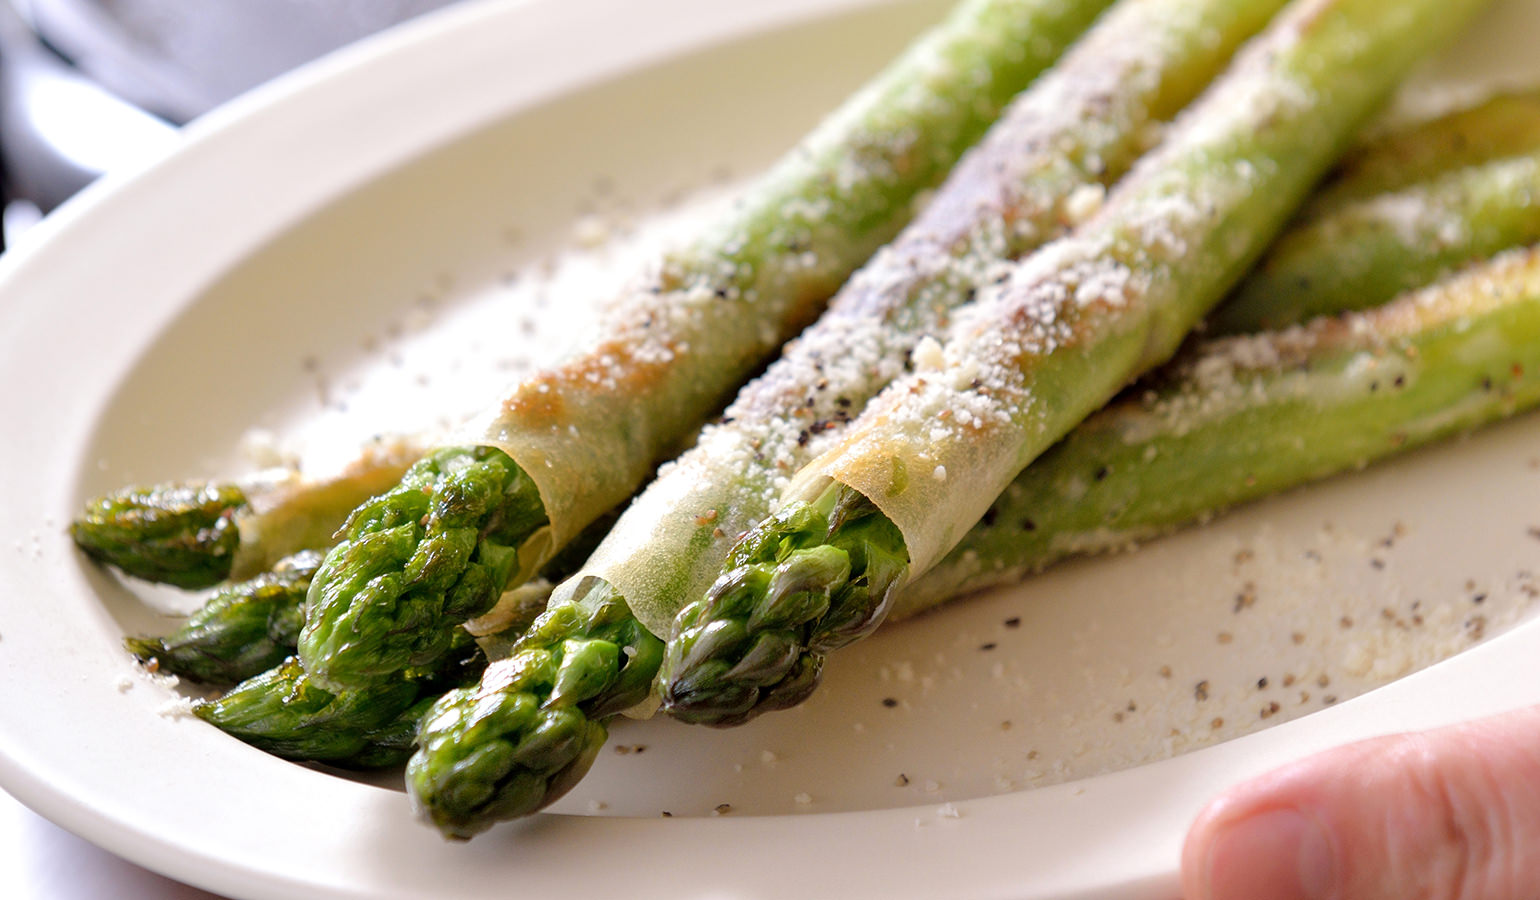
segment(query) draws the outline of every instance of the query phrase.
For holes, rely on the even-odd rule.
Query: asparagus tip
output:
[[[80,518],[69,527],[72,539],[90,557],[115,567],[131,576],[188,589],[211,588],[228,578],[240,537],[235,515],[248,505],[242,489],[231,484],[191,483],[129,488],[88,501]]]

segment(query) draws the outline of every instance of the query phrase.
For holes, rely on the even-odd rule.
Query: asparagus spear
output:
[[[357,756],[371,758],[371,733],[389,728],[418,699],[420,688],[415,682],[404,678],[379,683],[367,689],[334,694],[314,686],[296,660],[291,660],[241,683],[220,698],[194,707],[194,714],[258,748],[285,758],[344,764]]]
[[[1375,306],[1397,293],[1501,250],[1540,239],[1540,155],[1533,152],[1452,171],[1417,184],[1341,205],[1289,231],[1270,251],[1266,260],[1210,321],[1211,328],[1224,333],[1251,332],[1331,311],[1332,305],[1318,306],[1322,298],[1358,297],[1352,309]],[[1349,248],[1353,251],[1334,254],[1330,267],[1319,266],[1321,245]],[[1430,251],[1417,256],[1417,267],[1407,265],[1406,244],[1419,243]]]
[[[353,508],[396,482],[422,452],[409,442],[390,440],[369,445],[355,462],[336,475],[322,479],[244,484],[199,482],[128,488],[87,502],[82,516],[71,525],[72,539],[89,555],[141,579],[192,589],[208,588],[230,579],[245,580],[272,569],[281,559],[302,550],[326,548],[334,542],[334,534]]]
[[[1306,0],[1295,3],[1180,122],[1175,133],[1118,187],[1096,218],[1017,267],[999,292],[953,322],[946,344],[920,348],[913,373],[896,381],[869,406],[838,446],[804,469],[787,493],[788,504],[745,539],[705,598],[680,609],[660,676],[663,709],[690,722],[736,724],[807,690],[827,652],[867,634],[882,621],[901,582],[925,571],[956,544],[1025,465],[1136,376],[1172,354],[1185,335],[1251,263],[1362,121],[1417,58],[1479,7],[1479,3]]]
[[[444,650],[452,626],[483,613],[506,587],[528,577],[594,518],[623,501],[755,367],[808,322],[849,273],[902,226],[916,194],[937,182],[1009,99],[1052,61],[1108,0],[969,0],[788,155],[734,211],[694,246],[672,257],[624,291],[584,349],[512,387],[499,405],[406,475],[402,486],[359,508],[313,581],[298,653],[315,683],[337,690],[362,687],[411,666],[429,664]]]
[[[130,637],[124,642],[129,651],[146,663],[154,663],[159,670],[198,681],[220,684],[233,684],[263,672],[292,655],[303,620],[303,603],[306,589],[322,558],[317,551],[303,551],[281,561],[270,571],[220,590],[173,633],[162,637]]]
[[[236,485],[191,484],[145,488],[132,487],[91,501],[70,530],[76,545],[93,558],[116,566],[132,576],[186,588],[212,587],[229,577],[240,534],[233,524],[235,515],[248,506],[245,493]]]
[[[1099,411],[1025,470],[993,504],[985,517],[944,560],[901,592],[892,615],[912,614],[953,597],[1010,582],[1067,555],[1121,548],[1233,506],[1467,430],[1540,403],[1540,247],[1511,251],[1374,309],[1315,320],[1302,327],[1206,342],[1188,354],[1152,390]]]
[[[434,710],[409,775],[420,808],[449,833],[465,835],[488,825],[494,817],[524,814],[553,801],[593,755],[606,733],[598,720],[645,699],[662,654],[652,631],[667,627],[669,615],[647,615],[674,596],[702,591],[736,535],[767,515],[789,472],[812,458],[849,416],[904,367],[906,358],[923,336],[939,332],[947,317],[995,279],[1002,266],[1060,232],[1140,155],[1156,125],[1188,104],[1224,65],[1236,47],[1277,12],[1282,0],[1157,0],[1116,6],[1054,69],[1019,98],[940,190],[927,211],[844,287],[823,318],[799,337],[765,375],[745,388],[717,425],[706,427],[695,447],[667,467],[631,506],[586,566],[558,591],[554,603],[506,659],[494,664],[481,686],[456,693]],[[545,752],[551,734],[561,734],[562,754]],[[519,750],[531,739],[543,749],[531,755]]]
[[[459,631],[451,651],[432,669],[407,671],[389,681],[382,680],[360,690],[332,692],[317,686],[293,657],[242,682],[217,699],[195,705],[195,715],[246,743],[289,760],[322,762],[352,768],[378,768],[398,765],[406,760],[420,719],[435,700],[451,687],[476,680],[485,666],[486,656],[468,634]]]
[[[1466,108],[1458,109],[1427,121],[1397,127],[1361,142],[1342,159],[1330,180],[1310,199],[1305,213],[1312,217],[1378,194],[1394,192],[1454,169],[1474,167],[1496,160],[1530,154],[1540,137],[1540,92],[1528,91],[1498,94]]]
[[[264,750],[292,760],[322,762],[352,768],[382,768],[400,765],[411,755],[420,720],[448,689],[477,681],[489,659],[502,655],[508,638],[497,630],[475,638],[460,630],[447,658],[429,670],[409,670],[397,679],[379,682],[361,690],[333,692],[318,688],[292,657],[243,681],[220,698],[194,706],[194,714],[236,738]],[[529,582],[517,592],[531,604],[541,604],[550,589],[550,582]]]

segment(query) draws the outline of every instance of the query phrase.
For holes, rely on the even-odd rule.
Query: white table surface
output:
[[[0,896],[12,900],[98,900],[107,896],[120,900],[219,900],[216,895],[181,884],[126,861],[62,829],[39,816],[4,792],[0,792]]]

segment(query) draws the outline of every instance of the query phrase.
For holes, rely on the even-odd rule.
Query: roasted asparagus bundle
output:
[[[789,474],[810,460],[869,399],[903,370],[918,343],[944,329],[950,317],[993,283],[1007,265],[1082,218],[1143,151],[1156,128],[1198,94],[1241,42],[1261,28],[1282,4],[1278,2],[1151,0],[1115,6],[1059,64],[1019,98],[940,189],[927,211],[853,278],[823,317],[795,340],[763,376],[746,386],[718,423],[705,429],[695,447],[663,470],[626,512],[586,566],[557,590],[551,607],[475,687],[454,694],[437,707],[408,775],[421,808],[444,830],[467,834],[492,819],[526,813],[552,802],[583,769],[605,739],[603,719],[646,700],[661,660],[660,617],[650,614],[705,589],[737,535],[768,515]],[[512,750],[507,762],[490,757],[489,748]]]
[[[1018,476],[946,558],[915,579],[902,518],[835,478],[831,490],[801,489],[801,503],[734,549],[736,597],[708,596],[719,607],[761,601],[752,613],[691,646],[698,663],[724,648],[743,655],[721,676],[755,701],[729,716],[709,707],[704,718],[718,725],[796,701],[815,685],[821,655],[890,617],[910,614],[960,594],[1019,577],[1067,554],[1121,546],[1225,507],[1531,406],[1539,390],[1523,375],[1534,335],[1526,308],[1540,292],[1532,251],[1502,257],[1385,308],[1289,330],[1201,345],[1139,397],[1099,412]],[[774,368],[653,488],[618,534],[523,640],[477,690],[473,717],[436,732],[460,771],[419,795],[474,799],[459,822],[428,807],[444,829],[460,836],[549,802],[579,776],[603,738],[602,719],[645,696],[664,655],[633,606],[651,596],[666,610],[700,589],[740,531],[769,513],[792,471],[840,440],[853,411],[909,363],[923,370],[952,352],[961,320],[991,321],[971,306],[1008,306],[1019,272],[1001,289],[996,268],[1097,213],[1104,191],[1249,30],[1257,28],[1280,2],[1217,8],[1152,0],[1122,15],[1173,44],[1198,23],[1218,30],[1199,54],[1126,56],[1107,68],[1106,87],[1055,97],[1061,111],[1097,108],[1114,127],[1057,143],[1062,155],[1038,152],[1046,129],[1003,128],[956,176],[974,190],[940,194],[929,223],[890,246],[835,302],[825,336],[804,337],[777,366],[788,372],[828,370],[808,385]],[[1214,322],[1222,329],[1249,329],[1367,305],[1507,247],[1534,241],[1540,221],[1529,200],[1536,164],[1523,114],[1533,105],[1520,96],[1452,117],[1479,136],[1437,156],[1386,140],[1358,154]],[[376,673],[360,689],[322,690],[292,662],[257,676],[198,714],[253,743],[292,757],[370,766],[400,761],[435,693],[475,675],[483,660],[445,647],[416,666]],[[299,506],[280,529],[253,528],[245,496],[212,486],[160,506],[152,493],[100,506],[95,551],[141,562],[141,574],[194,586],[272,559],[243,549],[253,534],[275,547],[284,531],[327,542],[296,523],[337,513],[336,503]],[[212,661],[209,679],[236,678],[291,638],[298,607],[280,616],[270,578],[218,596],[188,627],[207,636],[250,634],[252,656],[169,640],[135,648],[189,667]],[[518,510],[458,448],[433,454],[406,483],[407,492],[454,494],[445,522],[460,529]],[[1156,251],[1126,269],[1151,281],[1119,299],[1136,305],[1192,275],[1209,297],[1213,260],[1185,270]],[[1255,255],[1248,219],[1280,222],[1283,212],[1236,203],[1229,222],[1247,224],[1232,261]],[[823,361],[851,340],[876,340],[862,377]],[[1208,476],[1174,497],[1141,490],[1150,477],[1197,472],[1196,459]],[[1038,272],[1039,285],[1071,272],[1078,283],[1092,263],[1072,250]],[[385,499],[362,507],[352,521],[401,528],[404,513]],[[404,558],[429,557],[415,576],[421,584],[447,580],[431,567],[459,551],[441,541]],[[497,556],[515,541],[493,527],[470,554]],[[1199,222],[1177,218],[1174,238],[1212,247]],[[1174,327],[1165,322],[1144,355],[1157,358],[1175,345]],[[818,604],[822,635],[785,639]],[[670,516],[682,524],[652,546],[635,538]],[[738,452],[746,446],[753,464],[708,479]],[[1203,160],[1223,168],[1269,158],[1263,153]],[[1291,424],[1318,430],[1322,439],[1304,443],[1283,434]],[[479,800],[487,773],[500,767],[506,784]],[[1360,376],[1383,365],[1394,390]],[[1122,224],[1148,229],[1157,214],[1131,214]],[[1059,411],[1020,414],[1035,430]],[[215,616],[237,610],[248,618],[227,627]],[[153,551],[129,551],[136,527]],[[1101,235],[1105,245],[1122,252],[1116,227]],[[279,567],[303,578],[314,561]],[[258,609],[268,610],[266,635],[253,625]],[[982,177],[989,167],[1012,173],[1003,182]],[[477,449],[470,456],[502,466],[495,453]],[[536,562],[514,560],[512,582]],[[1295,197],[1300,175],[1278,175]],[[519,698],[531,683],[536,707]],[[675,642],[672,666],[687,661]],[[1167,188],[1146,195],[1171,202]]]

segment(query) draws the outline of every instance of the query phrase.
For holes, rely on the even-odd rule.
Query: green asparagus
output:
[[[233,518],[248,505],[245,493],[235,485],[190,484],[147,488],[131,488],[93,500],[70,530],[76,544],[92,558],[114,565],[131,576],[191,589],[212,587],[229,577],[240,537]]]
[[[625,289],[585,348],[512,387],[499,404],[465,429],[452,444],[408,473],[407,485],[363,506],[313,581],[298,653],[312,679],[331,690],[360,688],[409,666],[431,664],[453,626],[483,613],[505,588],[530,575],[593,519],[620,503],[760,364],[810,320],[851,272],[903,225],[917,194],[937,182],[1015,94],[1045,68],[1108,2],[1104,0],[970,0],[790,153],[707,237]],[[459,496],[467,472],[475,476],[474,503]]]
[[[1455,169],[1474,167],[1500,159],[1531,154],[1540,138],[1540,91],[1499,94],[1465,108],[1457,109],[1427,121],[1401,125],[1362,141],[1341,160],[1332,177],[1316,192],[1304,210],[1309,218],[1375,195],[1394,192]]]
[[[353,768],[382,768],[404,763],[421,717],[448,688],[477,679],[487,660],[477,644],[462,630],[450,650],[432,670],[408,670],[390,681],[382,680],[362,690],[333,692],[316,686],[293,657],[240,683],[217,699],[197,704],[192,710],[199,717],[242,741],[279,756],[299,761],[313,761]]]
[[[842,289],[825,315],[795,341],[765,375],[745,388],[718,423],[707,427],[692,450],[668,466],[627,511],[587,565],[559,591],[551,607],[478,688],[455,693],[430,716],[409,775],[419,807],[450,834],[469,834],[499,817],[523,814],[551,802],[572,781],[606,736],[599,719],[646,699],[662,652],[654,633],[666,627],[678,599],[704,590],[736,535],[766,515],[788,472],[811,459],[849,417],[901,370],[919,340],[942,329],[948,317],[996,278],[1003,265],[1043,243],[1086,214],[1143,151],[1161,122],[1189,103],[1224,65],[1238,45],[1261,28],[1282,5],[1281,0],[1156,0],[1116,6],[1063,61],[1018,100],[940,190],[925,213]],[[534,739],[543,748],[554,733],[564,752],[527,754],[517,749]]]
[[[1540,240],[1540,152],[1523,154],[1453,171],[1411,186],[1342,205],[1289,231],[1232,299],[1210,319],[1210,328],[1221,333],[1247,333],[1331,311],[1331,305],[1315,306],[1326,298],[1357,296],[1353,309],[1376,306],[1394,295],[1506,248]],[[1403,248],[1409,243],[1420,243],[1430,251],[1417,257],[1420,268],[1409,266]],[[1332,254],[1332,265],[1321,267],[1321,246],[1351,247],[1354,252]]]
[[[1467,430],[1540,403],[1540,248],[1513,250],[1379,308],[1316,320],[1302,327],[1212,341],[1193,349],[1151,389],[1094,415],[1025,470],[990,507],[983,520],[933,569],[903,589],[893,616],[912,614],[959,595],[1014,581],[1067,555],[1112,550],[1155,536],[1237,504],[1333,474]]]
[[[192,589],[210,588],[229,579],[245,580],[271,570],[281,559],[303,550],[329,548],[335,541],[334,534],[353,508],[396,482],[421,451],[409,441],[387,440],[368,445],[353,464],[331,477],[245,484],[200,482],[129,488],[89,501],[81,517],[70,526],[73,539],[89,555],[141,579]]]
[[[727,725],[757,714],[761,696],[781,706],[784,681],[805,682],[827,652],[868,632],[883,620],[898,585],[940,561],[1029,462],[1139,374],[1170,356],[1192,327],[1251,264],[1362,122],[1418,57],[1464,21],[1481,4],[1368,0],[1297,1],[1180,122],[1174,134],[1118,187],[1096,218],[1018,266],[998,293],[955,321],[945,343],[917,352],[915,369],[876,398],[838,445],[803,470],[786,494],[788,505],[744,540],[773,550],[738,569],[727,569],[704,598],[680,610],[660,675],[663,709],[689,721]],[[744,585],[780,586],[815,555],[823,578],[798,578],[793,599]],[[867,532],[847,568],[829,565],[829,548],[844,552],[846,522]],[[779,648],[773,665],[761,661],[766,645]],[[826,535],[804,543],[808,530]]]
[[[420,720],[445,691],[478,680],[488,659],[503,657],[511,637],[499,628],[521,631],[534,618],[523,607],[543,608],[551,583],[539,580],[527,583],[503,599],[511,608],[481,623],[485,631],[473,637],[468,631],[457,631],[450,654],[433,669],[405,671],[402,678],[355,691],[328,692],[314,685],[292,658],[248,678],[216,701],[195,706],[195,714],[236,738],[292,760],[324,762],[354,768],[382,768],[404,764],[412,750]]]
[[[241,683],[218,699],[194,706],[194,714],[261,750],[290,759],[346,764],[355,759],[374,760],[372,735],[379,730],[388,731],[419,697],[419,685],[405,678],[380,683],[368,689],[334,694],[314,686],[294,659]]]
[[[271,571],[221,589],[177,629],[164,637],[130,637],[124,642],[132,654],[161,671],[202,682],[231,685],[274,667],[292,655],[302,623],[305,593],[322,556],[317,551],[304,551],[280,561]]]
[[[343,528],[343,540],[329,552],[311,582],[297,651],[314,683],[330,691],[355,691],[395,679],[407,667],[431,666],[448,651],[458,624],[487,612],[516,575],[533,576],[522,548],[547,524],[536,486],[507,455],[491,447],[437,449],[413,465],[397,487],[357,508]]]

